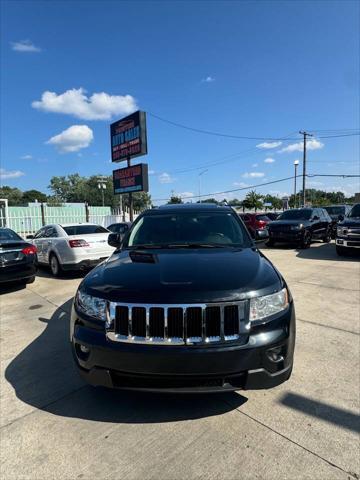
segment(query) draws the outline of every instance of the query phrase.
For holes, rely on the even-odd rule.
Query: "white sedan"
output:
[[[109,230],[99,225],[88,223],[79,223],[77,224],[57,224],[47,225],[43,227],[33,236],[27,236],[37,248],[37,257],[39,265],[49,265],[53,276],[59,275],[62,270],[80,270],[92,267],[109,257],[113,252],[115,248],[108,245],[108,240]]]

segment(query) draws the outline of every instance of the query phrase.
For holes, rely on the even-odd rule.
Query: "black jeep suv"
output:
[[[79,286],[73,305],[70,334],[75,361],[83,377],[91,384],[120,388],[183,392],[270,388],[288,380],[292,370],[295,339],[295,313],[292,297],[284,279],[271,263],[255,246],[242,222],[230,207],[204,204],[190,205],[171,205],[149,210],[138,217],[121,243],[119,234],[109,234],[109,243],[118,247],[111,257],[88,274]]]
[[[360,203],[353,205],[353,207],[347,216],[348,217],[341,217],[337,227],[336,244],[336,250],[339,255],[344,255],[350,251],[355,251],[355,249],[360,253]]]
[[[326,211],[321,208],[301,208],[284,211],[277,220],[272,222],[267,226],[269,234],[268,246],[273,246],[276,242],[297,243],[302,248],[308,248],[314,239],[321,239],[327,243],[331,241],[331,219]]]

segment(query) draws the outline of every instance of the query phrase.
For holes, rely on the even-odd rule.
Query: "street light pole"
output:
[[[208,172],[208,169],[205,170],[199,173],[198,178],[199,184],[198,188],[199,192],[199,203],[201,203],[201,177],[204,173]]]
[[[302,194],[303,198],[303,207],[307,206],[306,205],[306,149],[307,143],[306,145],[307,140],[307,136],[314,136],[305,131],[299,131],[300,134],[303,135],[303,190]]]
[[[299,164],[299,162],[300,161],[296,160],[294,162],[295,171],[294,182],[294,206],[296,209],[297,203],[297,168]]]

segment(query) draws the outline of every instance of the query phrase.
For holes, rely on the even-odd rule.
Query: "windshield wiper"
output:
[[[208,243],[197,243],[193,242],[195,243],[174,244],[170,244],[166,247],[171,248],[230,248],[235,248],[235,245],[228,244]]]

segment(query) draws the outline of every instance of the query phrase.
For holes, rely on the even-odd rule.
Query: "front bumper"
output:
[[[86,270],[94,267],[108,258],[109,257],[99,257],[101,258],[93,259],[88,259],[75,263],[69,263],[63,264],[61,265],[62,269],[67,271],[74,270]]]
[[[304,230],[294,231],[275,231],[269,230],[269,238],[275,241],[282,242],[300,242],[304,234]]]
[[[342,238],[336,238],[336,245],[340,246],[341,247],[356,248],[360,248],[360,239],[354,240]]]
[[[247,389],[257,389],[272,388],[286,381],[291,375],[295,342],[295,312],[292,302],[288,310],[270,322],[252,329],[245,343],[228,345],[220,344],[209,346],[164,346],[129,344],[109,341],[98,323],[97,328],[89,328],[89,323],[87,319],[80,318],[74,308],[72,314],[72,343],[74,358],[81,374],[88,383],[107,387],[168,392],[208,392]],[[272,355],[275,348],[277,353],[276,361]]]

